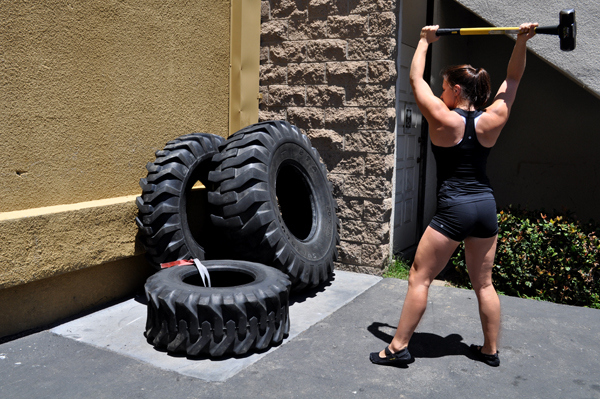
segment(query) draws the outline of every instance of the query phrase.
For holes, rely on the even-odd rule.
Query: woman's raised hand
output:
[[[522,37],[526,40],[528,40],[533,37],[536,33],[535,32],[535,28],[540,25],[538,23],[534,23],[528,22],[529,23],[524,23],[520,25],[520,30],[518,34],[518,37]]]
[[[428,44],[436,41],[439,40],[439,36],[435,35],[439,27],[439,25],[434,25],[432,26],[427,26],[423,27],[421,31],[420,38],[426,40]]]

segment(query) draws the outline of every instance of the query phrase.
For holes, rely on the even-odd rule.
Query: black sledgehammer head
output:
[[[561,11],[559,15],[559,30],[560,46],[561,50],[566,51],[571,51],[575,49],[576,45],[576,32],[575,9],[567,9]]]
[[[559,12],[559,26],[543,27],[536,28],[536,33],[545,34],[558,35],[560,40],[560,49],[564,51],[571,51],[575,49],[576,45],[576,32],[575,9],[566,9]]]

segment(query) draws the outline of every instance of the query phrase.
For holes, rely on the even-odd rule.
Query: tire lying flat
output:
[[[147,280],[145,287],[148,304],[148,310],[145,336],[150,344],[173,353],[183,353],[192,357],[200,356],[217,357],[225,355],[242,355],[252,350],[262,350],[282,342],[289,332],[289,292],[291,284],[286,275],[279,270],[259,264],[241,261],[205,261],[212,283],[212,288],[203,287],[197,270],[194,266],[177,266],[157,272]]]
[[[212,223],[221,228],[227,239],[229,256],[261,263],[275,267],[289,275],[294,290],[318,286],[329,279],[333,271],[333,264],[337,257],[337,246],[339,239],[336,206],[325,167],[320,161],[319,153],[312,147],[308,138],[298,128],[283,121],[268,121],[247,127],[232,135],[221,148],[221,152],[212,159],[219,165],[209,175],[209,181],[215,183],[216,190],[209,193],[208,200],[214,207],[215,213],[211,215]]]
[[[218,146],[225,141],[221,136],[204,133],[195,133],[182,136],[168,143],[164,149],[156,152],[156,161],[147,164],[148,176],[139,181],[143,191],[141,196],[136,199],[139,212],[136,222],[139,228],[141,241],[145,247],[147,259],[156,269],[160,269],[160,264],[176,260],[194,258],[205,259],[205,250],[212,247],[212,234],[207,199],[209,183],[207,177],[209,172],[215,168],[211,158],[218,153]]]

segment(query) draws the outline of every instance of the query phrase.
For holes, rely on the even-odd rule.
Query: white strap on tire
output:
[[[195,265],[198,270],[199,274],[201,277],[205,287],[211,287],[211,282],[208,270],[198,259],[193,259]],[[208,281],[208,286],[207,284]]]

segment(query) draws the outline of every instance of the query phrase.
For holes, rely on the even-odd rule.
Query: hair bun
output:
[[[475,68],[470,65],[464,64],[463,65],[453,66],[447,68],[442,71],[443,78],[452,86],[459,84],[463,89],[462,96],[478,109],[483,107],[487,102],[491,93],[491,83],[489,75],[484,68]]]

